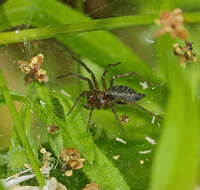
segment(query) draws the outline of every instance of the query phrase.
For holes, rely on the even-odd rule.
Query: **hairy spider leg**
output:
[[[73,59],[74,59],[82,65],[88,72],[90,74],[92,79],[94,83],[95,89],[98,90],[99,88],[97,81],[93,72],[79,59],[75,56],[73,55],[71,55]]]
[[[123,77],[130,76],[134,76],[139,79],[143,81],[145,81],[152,85],[153,86],[160,86],[158,85],[153,83],[146,80],[141,76],[134,72],[126,72],[128,73],[124,73],[112,76],[110,79],[110,88],[109,86],[110,90],[113,86],[113,82],[115,78],[116,79]]]
[[[101,77],[101,79],[104,91],[106,91],[107,90],[105,80],[105,76],[107,73],[110,67],[119,65],[121,63],[119,62],[115,64],[108,64],[104,72]]]
[[[94,111],[94,108],[91,108],[90,111],[88,121],[87,127],[86,131],[88,132],[90,125],[91,120],[93,111]]]
[[[87,95],[87,91],[83,91],[76,99],[73,105],[70,109],[68,113],[66,114],[69,115],[70,114],[79,101],[80,99],[81,98]]]
[[[147,110],[141,106],[135,103],[129,102],[129,103],[138,108],[151,115],[156,117],[160,119],[163,119],[163,117],[162,117]]]
[[[117,121],[119,126],[121,129],[124,134],[125,132],[122,126],[118,116],[113,106],[111,106],[112,111]]]
[[[74,73],[70,73],[60,76],[58,76],[57,79],[59,79],[63,78],[67,76],[71,76],[70,75],[74,77],[74,78],[78,78],[83,80],[88,81],[88,83],[90,90],[94,90],[93,84],[92,84],[91,80],[78,74]]]

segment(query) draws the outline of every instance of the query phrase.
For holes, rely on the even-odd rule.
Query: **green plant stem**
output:
[[[14,126],[16,127],[17,132],[24,147],[26,149],[27,155],[29,159],[33,169],[36,175],[36,177],[41,188],[44,186],[44,180],[40,171],[39,165],[33,153],[27,137],[25,131],[22,126],[19,116],[12,100],[11,96],[7,87],[1,70],[0,71],[0,87],[7,104],[9,110],[15,124]]]
[[[57,25],[38,28],[34,29],[30,29],[20,30],[12,32],[4,32],[0,34],[0,45],[13,43],[22,42],[25,40],[34,40],[45,39],[55,37],[62,34],[67,34],[78,33],[94,31],[101,30],[108,30],[120,28],[137,26],[153,24],[156,18],[158,18],[158,14],[141,14],[139,15],[128,16],[109,18],[104,19],[92,20],[87,22],[83,22],[64,25]],[[185,13],[184,15],[185,21],[186,23],[191,24],[199,23],[200,21],[200,13]]]
[[[159,15],[155,14],[149,14],[147,15],[140,15],[128,16],[109,18],[104,19],[92,20],[87,22],[83,22],[64,25],[57,25],[44,27],[36,29],[29,29],[18,31],[1,33],[0,36],[0,45],[5,44],[20,42],[22,42],[25,40],[33,40],[44,39],[54,37],[58,35],[85,32],[100,30],[107,30],[126,27],[144,25],[149,24],[153,24],[155,19]]]

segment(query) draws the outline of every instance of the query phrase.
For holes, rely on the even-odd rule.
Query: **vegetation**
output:
[[[200,123],[199,110],[199,96],[200,74],[199,62],[200,58],[200,49],[199,28],[200,16],[198,0],[166,1],[147,0],[143,1],[124,0],[123,2],[115,1],[102,1],[101,6],[109,6],[107,18],[91,19],[83,12],[85,4],[81,0],[65,3],[58,0],[5,0],[0,7],[0,35],[1,55],[8,51],[8,56],[15,61],[13,65],[19,79],[15,79],[5,74],[7,69],[2,59],[0,63],[0,107],[6,104],[13,121],[13,128],[8,147],[0,148],[0,178],[4,179],[10,176],[25,170],[24,164],[29,164],[36,176],[22,185],[37,185],[43,187],[47,178],[54,177],[68,188],[73,190],[84,188],[88,183],[95,182],[103,190],[126,190],[131,189],[140,190],[148,188],[152,190],[192,190],[198,185],[199,147],[199,127]],[[108,72],[107,82],[112,75],[133,71],[140,75],[148,81],[155,83],[156,87],[147,82],[147,88],[143,88],[141,81],[134,77],[126,77],[115,81],[115,84],[122,84],[133,88],[138,92],[146,94],[147,96],[137,103],[146,109],[163,116],[163,120],[153,117],[145,112],[130,105],[120,105],[115,107],[119,116],[126,115],[130,120],[124,124],[125,135],[121,131],[110,109],[95,111],[90,132],[86,133],[88,112],[84,107],[85,100],[81,101],[69,116],[67,114],[75,99],[82,90],[88,89],[87,84],[68,78],[57,81],[56,77],[71,71],[87,76],[85,71],[71,56],[71,52],[77,54],[84,63],[94,71],[100,84],[100,77],[107,64],[122,63]],[[44,67],[48,74],[49,82],[45,83],[40,83],[36,80],[27,84],[21,92],[17,92],[7,87],[9,82],[13,80],[17,83],[22,83],[23,73],[17,70],[20,65],[16,63],[19,59],[28,62],[39,53],[44,53]],[[172,11],[176,8],[182,8],[184,18],[184,26],[187,30],[188,36],[183,39],[179,35],[174,38],[167,34],[154,35],[161,27],[156,25],[155,21],[163,10]],[[64,176],[66,170],[61,155],[63,147],[76,149],[85,160],[82,169],[74,170],[72,176]],[[47,159],[41,149],[46,149],[51,155]],[[23,51],[23,58],[17,53],[19,46]],[[18,111],[15,102],[21,102],[20,112]],[[139,7],[134,13],[129,7]],[[61,63],[64,56],[68,66]],[[172,49],[177,42],[179,49]],[[40,168],[50,168],[49,172]],[[139,34],[132,39],[134,32]],[[8,48],[14,45],[14,51]],[[52,125],[56,132],[50,130]],[[119,17],[115,17],[118,10]],[[123,9],[128,10],[124,14]],[[53,48],[53,54],[49,50]],[[181,48],[181,54],[177,54]],[[193,49],[188,48],[191,44]],[[0,184],[0,189],[4,188]]]

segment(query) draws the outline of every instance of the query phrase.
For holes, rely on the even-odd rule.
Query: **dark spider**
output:
[[[124,132],[124,128],[123,130],[121,123],[117,114],[113,106],[116,104],[130,104],[144,111],[149,114],[157,117],[161,119],[162,117],[151,112],[142,107],[135,103],[135,102],[144,97],[145,97],[145,94],[138,93],[133,89],[129,87],[121,85],[119,85],[113,86],[113,83],[114,79],[115,79],[127,76],[133,75],[141,80],[146,81],[139,75],[134,72],[129,72],[112,76],[110,79],[110,85],[108,89],[107,89],[105,81],[105,76],[107,73],[110,67],[119,65],[121,63],[112,64],[108,64],[104,72],[101,77],[101,79],[103,86],[103,90],[100,90],[96,79],[93,72],[81,61],[76,57],[72,55],[72,57],[82,65],[89,73],[91,75],[92,81],[89,79],[78,74],[73,73],[69,73],[58,77],[56,78],[59,79],[68,76],[70,76],[84,80],[88,82],[89,87],[90,91],[83,91],[76,99],[73,105],[69,111],[67,115],[69,115],[77,104],[79,102],[80,98],[86,96],[87,98],[87,103],[84,107],[87,109],[90,109],[90,112],[87,127],[87,131],[88,131],[90,124],[91,119],[94,109],[104,109],[111,108],[112,111],[122,131]],[[155,84],[150,83],[153,85]]]

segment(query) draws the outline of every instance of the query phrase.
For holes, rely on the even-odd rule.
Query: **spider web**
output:
[[[123,136],[119,132],[118,127],[113,115],[110,111],[96,111],[92,120],[92,132],[99,147],[103,149],[110,158],[120,155],[118,168],[124,174],[127,181],[131,188],[136,190],[147,189],[149,177],[149,169],[151,164],[152,152],[155,148],[157,135],[154,134],[153,130],[143,126],[143,120],[140,118],[135,118],[133,114],[130,114],[130,110],[126,108],[119,108],[120,115],[128,115],[131,123],[124,127],[132,127],[131,133]],[[77,64],[71,64],[72,61],[67,52],[65,47],[53,39],[48,40],[42,40],[31,42],[25,40],[23,44],[11,45],[0,48],[0,53],[1,67],[6,78],[10,78],[7,81],[9,88],[15,91],[25,92],[23,77],[18,70],[17,60],[29,60],[29,58],[41,52],[45,55],[45,60],[48,64],[47,68],[50,78],[52,78],[50,85],[51,89],[57,88],[69,95],[75,98],[80,91],[79,86],[80,82],[77,80],[73,80],[65,79],[59,83],[54,81],[53,79],[61,74],[65,71],[82,72],[82,74],[87,75]],[[153,40],[153,28],[136,27],[138,28],[130,28],[113,31],[120,39],[136,53],[145,60],[151,60]],[[88,12],[89,15],[93,15],[95,17],[104,18],[116,16],[124,16],[138,13],[147,7],[151,10],[152,7],[151,2],[155,3],[155,0],[149,2],[144,5],[138,1],[118,0],[104,0],[99,5]],[[0,123],[0,137],[5,137],[1,141],[4,146],[9,143],[8,136],[10,135],[12,126],[12,121],[9,117],[9,113],[4,106],[0,108],[0,120],[6,120],[6,124]],[[102,73],[103,69],[88,61],[88,66],[97,73]],[[148,122],[155,123],[156,133],[159,129],[160,124],[153,118]],[[41,127],[43,122],[37,120],[32,124]],[[27,24],[26,26],[20,26],[16,29],[29,28]],[[82,89],[87,88],[83,83],[81,83]],[[101,74],[97,74],[97,78],[99,79]],[[18,109],[20,109],[22,105],[17,105]],[[136,111],[131,109],[131,113]],[[88,115],[89,114],[85,113],[87,119]],[[59,63],[59,68],[56,63]],[[39,132],[44,133],[44,131]]]

